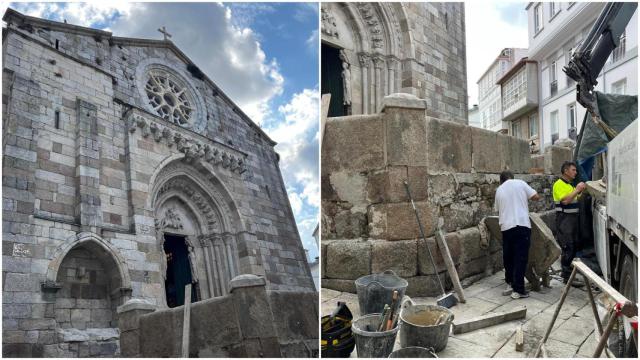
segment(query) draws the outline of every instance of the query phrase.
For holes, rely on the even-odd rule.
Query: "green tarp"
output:
[[[598,125],[594,123],[589,112],[585,116],[577,141],[574,157],[580,168],[581,181],[591,180],[591,171],[595,156],[600,153],[606,151],[609,140],[604,132]],[[608,125],[618,133],[623,130],[638,117],[638,96],[607,94],[599,92],[595,92],[600,118]]]

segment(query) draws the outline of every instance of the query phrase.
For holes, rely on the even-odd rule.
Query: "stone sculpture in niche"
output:
[[[167,228],[181,230],[183,229],[182,221],[175,208],[167,208],[165,212],[164,217],[160,220],[156,220],[156,228],[161,229]]]
[[[335,18],[330,12],[323,8],[321,11],[321,31],[326,34],[333,37],[339,38],[339,35]]]
[[[343,103],[346,107],[351,105],[351,78],[350,63],[349,63],[345,53],[342,49],[339,56],[342,61],[342,65],[343,71],[342,70],[343,86]]]

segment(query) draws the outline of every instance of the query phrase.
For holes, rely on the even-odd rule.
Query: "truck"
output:
[[[610,55],[619,44],[621,36],[637,8],[637,2],[627,3],[607,3],[588,34],[563,70],[571,78],[576,81],[577,100],[587,111],[574,156],[578,164],[594,165],[594,161],[586,161],[584,147],[581,154],[579,149],[589,127],[587,121],[592,121],[591,132],[599,131],[602,142],[597,146],[591,144],[591,158],[599,157],[600,171],[587,169],[587,173],[593,174],[604,173],[604,178],[586,182],[588,191],[592,197],[591,206],[593,217],[593,237],[596,256],[604,280],[629,300],[637,304],[638,298],[638,140],[637,97],[626,97],[636,105],[629,107],[635,110],[635,117],[615,109],[618,98],[594,91],[600,73]],[[615,341],[609,343],[610,350],[618,357],[637,357],[637,342],[633,339],[631,320],[623,316],[619,322]],[[637,327],[637,315],[634,320]]]
[[[587,188],[592,197],[593,228],[595,253],[604,279],[629,300],[637,303],[638,285],[638,163],[638,121],[635,120],[609,143],[605,161],[606,171],[606,184],[601,180],[587,181]],[[611,350],[619,357],[635,357],[637,353],[637,345],[633,342],[629,321],[622,321],[618,326],[618,344]]]

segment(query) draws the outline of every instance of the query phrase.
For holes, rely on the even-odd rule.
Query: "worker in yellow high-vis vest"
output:
[[[586,186],[583,182],[578,183],[575,187],[572,184],[577,174],[577,168],[575,162],[567,161],[561,165],[561,177],[553,184],[553,196],[555,204],[556,216],[556,235],[557,241],[562,250],[561,261],[563,281],[566,285],[572,271],[571,264],[576,254],[578,243],[578,200],[580,195]],[[580,287],[584,285],[582,281],[576,277],[572,283],[576,287]]]

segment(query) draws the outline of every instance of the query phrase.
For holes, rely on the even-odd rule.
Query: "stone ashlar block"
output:
[[[414,166],[427,166],[428,162],[427,135],[427,124],[424,110],[420,111],[401,109],[394,109],[384,114],[386,128],[387,154],[387,164],[395,166],[399,165]]]
[[[378,241],[372,241],[371,260],[371,273],[381,273],[387,270],[393,270],[398,276],[405,277],[415,276],[417,273],[417,240],[395,241],[376,240]]]
[[[360,212],[353,212],[350,210],[343,210],[336,213],[333,220],[335,233],[335,237],[340,238],[358,238],[366,235],[367,225],[366,213]]]
[[[406,292],[406,295],[413,297],[439,297],[443,295],[441,288],[435,275],[429,275],[427,276],[418,276],[406,278],[408,285]],[[439,273],[439,279],[446,292],[453,287],[450,279],[446,272]]]
[[[367,199],[369,203],[374,203],[405,202],[409,201],[403,181],[408,181],[414,201],[425,201],[427,198],[427,186],[428,180],[426,167],[388,166],[385,170],[373,172],[369,174],[366,186],[367,190]]]
[[[477,227],[473,227],[465,229],[456,232],[460,242],[460,247],[465,250],[461,254],[462,257],[461,262],[465,262],[482,257],[486,257],[488,253],[488,249],[483,249],[481,246],[481,238],[480,233]]]
[[[472,140],[471,133],[471,127],[448,121],[427,117],[426,121],[427,127],[427,166],[429,173],[454,172],[467,173],[471,171]]]
[[[510,165],[510,167],[514,173],[528,173],[532,166],[532,163],[529,148],[529,144],[527,140],[521,139],[512,136],[508,136],[509,140],[508,139],[509,147],[509,151],[503,154],[507,160]]]
[[[371,250],[371,243],[367,241],[353,240],[342,240],[333,242],[327,246],[326,258],[326,276],[330,278],[347,279],[356,279],[361,276],[370,274]]]
[[[380,168],[384,167],[384,129],[382,119],[379,115],[359,115],[332,119],[327,121],[323,139],[322,154],[323,162],[322,171],[323,175],[346,169],[358,171]]]
[[[496,151],[497,133],[492,131],[473,127],[471,127],[472,147],[473,152],[472,157],[473,167],[476,172],[481,173],[497,173],[501,172],[502,166],[502,158],[505,154]]]
[[[440,250],[436,243],[435,237],[431,237],[424,240],[418,240],[417,254],[418,264],[418,273],[421,275],[431,275],[435,274],[433,264],[429,256],[428,250],[430,250],[432,255],[438,272],[446,271],[446,267]],[[463,248],[461,246],[460,237],[458,233],[448,233],[444,237],[455,265],[461,262]]]
[[[373,238],[392,240],[397,240],[416,239],[421,237],[419,226],[411,203],[392,203],[388,204],[383,204],[373,205],[369,207],[368,215],[369,223],[369,235]],[[431,203],[426,201],[424,202],[415,202],[424,230],[426,236],[432,236],[436,222],[436,207]]]
[[[475,215],[477,212],[479,204],[476,202],[471,203],[453,203],[443,209],[442,214],[445,220],[444,229],[446,232],[450,232],[474,226]]]
[[[553,145],[545,148],[544,159],[544,172],[547,174],[560,174],[561,166],[564,161],[571,161],[572,159],[573,151],[569,148]]]
[[[324,278],[320,281],[322,282],[322,287],[334,290],[343,292],[356,293],[355,282],[354,280],[332,279],[328,278]]]

